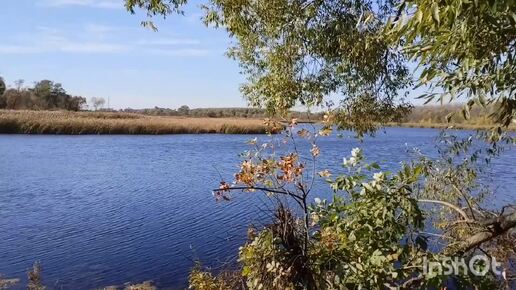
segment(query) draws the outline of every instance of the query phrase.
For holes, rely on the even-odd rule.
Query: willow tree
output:
[[[469,118],[469,109],[475,104],[483,107],[492,102],[499,108],[494,116],[500,125],[509,127],[516,114],[516,1],[508,0],[484,1],[455,0],[447,1],[419,0],[408,0],[400,3],[398,12],[386,26],[387,36],[397,45],[403,48],[408,56],[420,64],[421,72],[418,76],[418,85],[427,85],[430,89],[429,93],[421,96],[429,101],[436,99],[444,103],[459,98],[467,101],[467,106],[463,112],[465,118]]]
[[[409,107],[398,94],[410,84],[404,57],[399,50],[390,48],[381,35],[384,23],[393,10],[393,4],[373,1],[254,1],[214,0],[204,5],[206,24],[225,28],[235,41],[233,46],[228,49],[228,55],[238,61],[247,81],[240,89],[252,106],[265,107],[270,113],[283,114],[298,103],[310,107],[324,105],[326,96],[339,95],[342,107],[340,120],[342,127],[356,129],[360,132],[372,130],[375,123],[391,121],[403,109]],[[181,13],[180,8],[184,1],[160,1],[128,0],[126,6],[132,13],[137,6],[146,9],[149,16]]]

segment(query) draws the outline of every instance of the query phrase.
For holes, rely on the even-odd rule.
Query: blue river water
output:
[[[239,246],[245,241],[247,225],[263,225],[268,218],[266,198],[257,193],[236,194],[230,202],[215,202],[210,190],[217,187],[221,176],[229,181],[238,169],[239,155],[249,147],[244,143],[255,136],[245,135],[216,135],[112,136],[50,136],[0,135],[0,273],[7,278],[22,277],[21,288],[25,285],[27,271],[36,260],[42,262],[44,282],[53,289],[92,289],[104,286],[152,280],[159,286],[168,289],[179,289],[185,287],[189,271],[197,259],[206,265],[215,267],[234,258]],[[409,149],[416,147],[429,154],[435,154],[434,141],[440,131],[432,129],[388,128],[361,143],[357,139],[329,137],[320,140],[321,154],[319,167],[334,168],[355,147],[362,147],[367,157],[382,162],[386,168],[395,170],[401,161],[410,159]],[[495,189],[497,203],[516,203],[516,151],[509,150],[486,171],[488,183]],[[329,189],[319,182],[314,195],[327,193]],[[258,139],[267,140],[268,136],[262,135]]]

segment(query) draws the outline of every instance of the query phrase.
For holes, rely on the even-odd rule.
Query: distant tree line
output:
[[[0,76],[0,109],[8,109],[19,110],[23,109],[38,110],[52,110],[59,109],[73,111],[78,111],[84,108],[87,102],[84,97],[77,96],[73,96],[67,93],[60,83],[56,83],[49,80],[42,80],[35,83],[33,87],[26,87],[23,80],[15,81],[13,88],[8,88],[4,80]]]
[[[472,108],[468,113],[467,120],[464,116],[463,106],[459,104],[439,106],[417,106],[412,109],[410,113],[405,116],[401,122],[408,123],[433,124],[441,124],[445,123],[460,124],[488,125],[492,125],[494,124],[492,116],[500,107],[500,103],[494,103],[483,108],[477,107]]]
[[[89,106],[86,98],[79,96],[73,96],[67,93],[62,84],[47,80],[43,80],[34,83],[32,87],[26,86],[23,80],[16,80],[13,87],[8,87],[2,77],[0,77],[0,109],[21,110],[62,110],[77,111],[89,109],[97,111],[115,111],[109,108],[103,108],[106,102],[104,98],[92,97],[89,101]],[[267,113],[264,109],[252,108],[201,108],[191,109],[186,104],[176,109],[155,107],[154,108],[138,109],[127,108],[119,110],[121,112],[142,114],[156,116],[182,116],[199,117],[222,118],[267,118]],[[316,121],[322,119],[322,114],[316,113],[309,114],[305,112],[299,112],[291,111],[291,117],[306,120],[308,119]]]
[[[406,110],[400,111],[400,116],[397,122],[404,123],[437,124],[451,123],[458,124],[488,125],[493,124],[490,115],[497,109],[497,104],[489,105],[486,109],[474,108],[471,110],[469,118],[466,120],[462,115],[462,105],[426,106],[416,106]],[[155,107],[154,108],[138,109],[127,108],[119,111],[129,113],[135,113],[156,116],[181,116],[198,117],[221,118],[268,118],[266,109],[252,108],[202,108],[190,109],[188,106],[184,105],[176,109]],[[324,113],[320,112],[312,113],[296,111],[289,111],[289,118],[296,118],[300,121],[322,121]],[[372,120],[377,122],[379,120]]]
[[[137,113],[156,116],[182,116],[199,117],[222,118],[264,118],[268,117],[266,110],[257,108],[240,108],[236,107],[230,108],[202,108],[190,109],[188,106],[184,105],[177,109],[163,108],[158,107],[142,109],[137,109],[127,108],[120,111],[131,113]],[[313,113],[290,111],[290,117],[305,120],[309,119],[314,121],[321,120],[323,115],[322,113]]]
[[[24,86],[24,80],[14,81],[14,87],[8,87],[0,76],[0,109],[28,110],[63,110],[76,111],[88,109],[86,98],[68,94],[61,84],[48,80],[43,80],[35,83],[33,87]],[[493,121],[488,117],[497,108],[495,103],[484,110],[477,108],[472,109],[468,120],[462,117],[460,113],[462,106],[458,105],[436,106],[415,106],[400,119],[401,123],[423,123],[427,124],[446,123],[449,119],[450,123],[466,123],[480,125],[490,125]],[[268,118],[267,110],[257,108],[201,108],[191,109],[187,104],[176,109],[156,107],[152,108],[138,109],[127,108],[119,110],[120,112],[144,114],[154,116],[179,116],[221,118]],[[297,118],[301,121],[319,121],[323,119],[323,113],[311,113],[295,111],[290,111],[289,117]],[[104,98],[92,97],[89,102],[89,108],[96,111],[115,111],[103,108],[106,102]]]

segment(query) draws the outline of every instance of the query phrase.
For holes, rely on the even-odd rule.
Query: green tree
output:
[[[516,2],[511,0],[481,1],[453,0],[449,1],[417,0],[403,1],[391,24],[386,25],[387,36],[397,45],[404,49],[410,57],[417,61],[422,71],[418,76],[418,85],[427,85],[430,91],[422,97],[430,101],[436,98],[442,102],[462,98],[468,101],[464,111],[464,117],[469,118],[469,110],[475,103],[483,107],[487,104],[496,102],[499,108],[494,116],[499,124],[507,126],[511,123],[516,113]]]
[[[5,90],[5,84],[0,77],[0,90],[3,94],[0,94],[0,108],[17,109],[44,109],[48,110],[57,109],[63,109],[73,111],[80,111],[86,104],[86,99],[82,97],[69,95],[60,83],[56,83],[50,80],[42,80],[34,83],[34,87],[25,87],[23,79],[15,81],[15,88]]]
[[[298,104],[313,106],[323,105],[326,96],[337,94],[341,96],[341,104],[344,109],[339,111],[342,127],[356,129],[360,131],[369,131],[373,129],[376,121],[388,122],[399,110],[408,106],[397,94],[410,83],[404,57],[400,51],[390,48],[381,36],[383,24],[394,8],[388,1],[321,1],[260,1],[214,0],[204,6],[206,13],[205,20],[207,24],[224,27],[235,40],[235,46],[228,49],[228,54],[239,62],[248,81],[240,88],[251,105],[265,107],[271,113],[286,114],[287,110]],[[142,7],[148,11],[148,15],[166,15],[177,11],[184,1],[126,1],[127,6],[132,12],[135,7]],[[358,120],[350,113],[358,107],[364,108]]]
[[[6,89],[6,85],[4,80],[1,76],[0,79],[0,97],[2,96]]]
[[[52,81],[48,80],[43,80],[36,83],[35,84],[32,90],[34,94],[34,105],[40,108],[47,109],[55,109],[57,108],[66,109],[67,105],[71,100],[72,96],[68,95],[66,91],[60,83],[56,83]]]
[[[177,112],[181,115],[188,115],[190,111],[190,108],[188,106],[184,105],[180,107],[177,110]]]
[[[41,80],[43,81],[36,82],[34,86],[33,91],[35,98],[35,105],[43,109],[48,109],[52,108],[55,103],[56,103],[55,96],[52,91],[53,89],[53,82],[49,80]]]
[[[5,95],[4,94],[6,90],[6,85],[3,78],[1,76],[0,79],[0,109],[2,109],[6,108],[7,104]]]

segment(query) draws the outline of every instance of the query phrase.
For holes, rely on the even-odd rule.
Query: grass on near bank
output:
[[[200,118],[148,116],[139,114],[127,113],[95,112],[44,111],[28,111],[0,110],[0,133],[15,134],[65,134],[69,135],[90,134],[191,134],[214,133],[237,134],[260,134],[266,132],[266,127],[261,119],[223,118]]]

